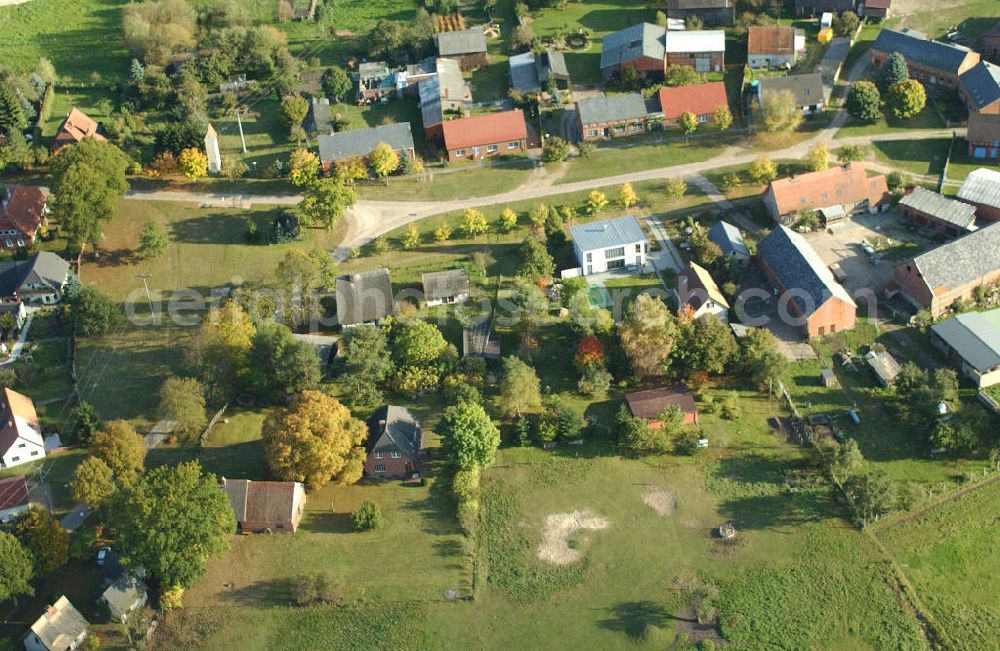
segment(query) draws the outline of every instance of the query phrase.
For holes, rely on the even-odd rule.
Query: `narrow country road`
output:
[[[916,140],[951,137],[954,130],[961,138],[965,129],[936,129],[914,130],[833,139],[846,120],[846,112],[838,111],[830,125],[804,141],[782,149],[763,152],[744,146],[731,146],[715,157],[697,163],[669,164],[671,150],[664,151],[664,166],[657,168],[568,183],[558,183],[560,174],[556,173],[549,178],[539,175],[529,178],[528,182],[513,190],[498,194],[433,202],[383,201],[361,200],[348,212],[346,218],[347,229],[341,244],[334,252],[336,260],[346,259],[353,248],[360,247],[376,237],[412,222],[432,216],[472,208],[530,200],[618,185],[625,182],[641,182],[680,176],[695,184],[705,181],[702,173],[726,166],[746,165],[764,154],[773,159],[803,159],[812,145],[827,141],[833,148],[848,144],[867,145],[881,141]],[[125,198],[152,201],[194,202],[206,207],[237,207],[248,208],[253,204],[295,205],[301,199],[301,195],[229,195],[167,191],[129,190]],[[849,77],[859,76],[865,68],[855,65]],[[873,167],[885,167],[874,163]]]

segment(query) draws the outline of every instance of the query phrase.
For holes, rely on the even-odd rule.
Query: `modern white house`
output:
[[[32,399],[5,387],[0,394],[0,467],[9,468],[45,457],[45,447],[36,411]]]
[[[125,572],[120,576],[102,593],[99,602],[105,606],[113,619],[120,622],[125,622],[132,613],[141,608],[147,603],[147,588],[145,582],[132,572]]]
[[[632,268],[641,266],[645,263],[648,246],[647,238],[634,215],[600,221],[569,227],[575,254],[584,275],[590,275],[618,269]]]

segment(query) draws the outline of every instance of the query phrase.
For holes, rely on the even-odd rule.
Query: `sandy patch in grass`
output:
[[[644,503],[662,517],[669,517],[673,515],[676,504],[675,496],[668,491],[656,486],[648,486],[644,498]]]
[[[608,519],[597,516],[589,511],[576,511],[571,513],[560,513],[547,515],[545,522],[545,531],[542,542],[538,550],[538,555],[541,560],[556,564],[563,565],[571,563],[577,560],[583,555],[581,551],[569,547],[568,540],[571,535],[580,529],[599,530],[607,528],[610,523]]]

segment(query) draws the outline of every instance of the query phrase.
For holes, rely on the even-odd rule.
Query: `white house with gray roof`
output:
[[[646,100],[638,92],[620,95],[588,97],[577,101],[578,126],[583,140],[588,141],[639,134],[644,132],[648,112]]]
[[[317,139],[319,154],[324,170],[329,171],[336,161],[359,157],[366,158],[377,145],[384,142],[401,155],[405,154],[412,159],[414,155],[414,144],[409,121],[362,129],[343,131],[326,135],[320,135]]]
[[[584,275],[590,275],[618,269],[641,267],[645,262],[648,249],[646,236],[634,215],[571,226],[570,231],[575,254]]]
[[[87,636],[89,623],[74,607],[65,596],[60,596],[32,625],[30,629],[23,637],[23,643],[26,651],[69,651],[80,648]]]
[[[783,77],[764,77],[758,81],[758,100],[762,107],[766,98],[786,91],[791,93],[794,100],[795,108],[800,110],[805,114],[814,114],[824,111],[826,103],[822,72],[816,72],[807,74],[791,75]]]
[[[963,313],[935,324],[931,326],[931,342],[951,359],[958,363],[961,370],[977,387],[982,388],[1000,383],[1000,307],[986,312],[973,312]]]
[[[70,266],[68,262],[55,253],[44,251],[35,254],[27,260],[0,262],[0,300],[20,300],[32,303],[41,303],[47,305],[58,303],[62,297],[63,290],[69,278]]]
[[[737,227],[725,221],[720,220],[710,228],[707,235],[708,239],[720,247],[724,256],[735,260],[742,264],[746,264],[750,258],[750,252],[741,233]]]

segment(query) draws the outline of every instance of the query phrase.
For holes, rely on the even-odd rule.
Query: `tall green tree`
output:
[[[357,195],[354,188],[337,179],[331,178],[322,178],[308,187],[299,206],[304,225],[322,225],[329,229],[333,228],[347,210],[354,205],[357,199]]]
[[[536,281],[542,278],[551,278],[555,271],[555,263],[542,241],[528,236],[519,247],[519,252],[521,264],[518,270],[518,275],[532,281]]]
[[[321,78],[321,84],[324,94],[338,104],[342,99],[353,87],[353,85],[347,73],[341,68],[337,66],[331,66],[325,70]]]
[[[750,328],[741,342],[741,348],[739,358],[742,369],[756,386],[761,390],[772,388],[775,383],[786,375],[789,368],[789,362],[779,349],[777,340],[771,332],[765,328]]]
[[[297,327],[323,317],[324,309],[321,299],[321,291],[326,288],[332,288],[336,281],[335,262],[329,252],[317,249],[308,253],[299,249],[290,249],[279,263],[275,271],[275,284],[282,294],[277,306],[283,321]]]
[[[308,343],[299,341],[294,338],[290,329],[282,324],[266,324],[257,329],[250,352],[250,372],[255,392],[274,404],[282,401],[286,398],[300,393],[305,390],[318,388],[321,377],[320,359],[314,346]]]
[[[460,469],[468,469],[476,466],[483,467],[491,465],[495,458],[495,454],[500,442],[500,433],[481,405],[473,402],[462,401],[445,409],[438,429],[442,439],[442,446],[449,461]]]
[[[200,326],[188,353],[188,362],[192,372],[205,384],[207,401],[221,404],[232,397],[242,388],[248,370],[248,355],[256,328],[251,318],[236,301],[229,301],[220,308],[212,310]]]
[[[391,336],[391,342],[394,362],[400,367],[432,364],[438,360],[447,347],[447,343],[438,327],[421,319],[408,319],[400,321],[393,325]]]
[[[705,315],[687,324],[682,325],[677,340],[684,344],[674,346],[670,360],[671,366],[683,377],[689,377],[697,370],[712,374],[721,374],[736,355],[737,347],[735,339],[729,327],[713,315]]]
[[[28,123],[15,88],[12,84],[0,79],[0,134],[7,135],[20,132],[27,128]]]
[[[220,554],[229,548],[229,540],[236,528],[233,511],[224,492],[220,490],[215,475],[203,473],[199,462],[188,462],[174,466],[164,465],[151,471],[118,495],[109,513],[110,524],[118,536],[118,543],[125,566],[134,568],[140,565],[158,579],[163,588],[190,587],[203,576],[207,559]]]
[[[845,484],[845,490],[851,497],[857,510],[862,526],[866,527],[896,509],[898,504],[898,490],[885,471],[880,470],[854,476]]]
[[[877,86],[873,82],[861,80],[853,83],[846,101],[846,107],[849,113],[857,119],[870,122],[878,119],[881,115],[881,94]]]
[[[69,301],[71,312],[75,320],[77,332],[84,336],[99,336],[121,327],[124,322],[124,315],[119,306],[113,303],[110,298],[95,287],[86,286],[81,288],[78,294]]]
[[[532,409],[539,407],[541,403],[540,381],[534,369],[524,361],[516,357],[508,356],[503,359],[501,369],[499,406],[502,413],[508,417],[519,416]]]
[[[378,177],[387,183],[387,177],[398,169],[400,165],[400,158],[398,153],[390,146],[384,142],[379,142],[373,150],[368,154],[368,162],[372,169]]]
[[[207,423],[206,406],[203,387],[196,379],[190,378],[170,377],[161,384],[158,411],[158,418],[176,421],[174,432],[187,441],[193,440],[201,434]]]
[[[309,105],[307,100],[299,95],[288,95],[282,98],[280,106],[280,113],[282,121],[288,126],[292,127],[301,125],[307,114],[309,109]]]
[[[54,179],[49,206],[74,247],[80,247],[89,242],[95,247],[101,235],[101,224],[114,218],[117,212],[118,203],[128,187],[125,176],[128,165],[128,159],[123,152],[111,143],[91,138],[87,138],[76,144],[63,148],[50,160],[49,167]]]
[[[103,422],[95,407],[90,403],[84,401],[79,403],[73,410],[71,425],[74,436],[77,442],[83,445],[89,445],[95,433],[103,427]]]
[[[32,507],[16,516],[13,523],[15,535],[31,556],[33,563],[33,571],[36,576],[45,575],[66,564],[68,560],[69,538],[68,534],[48,510],[37,506]]]
[[[879,72],[878,79],[878,83],[879,89],[883,92],[887,91],[895,84],[910,78],[908,68],[905,59],[901,53],[897,52],[893,52],[889,56]]]
[[[139,240],[138,254],[141,259],[155,258],[160,257],[164,254],[169,243],[169,241],[163,229],[155,221],[147,221],[144,225]]]
[[[342,341],[344,348],[344,382],[353,405],[373,406],[383,401],[381,385],[392,376],[395,370],[387,338],[383,330],[373,325],[362,325],[349,330]]]
[[[659,299],[648,294],[640,294],[633,303],[630,310],[619,326],[619,332],[623,349],[630,362],[634,373],[641,378],[660,376],[665,374],[667,361],[673,349],[677,333],[677,325],[666,305]]]
[[[23,595],[34,595],[34,590],[30,583],[33,576],[32,561],[30,554],[14,536],[5,532],[0,532],[0,601],[5,601]]]

